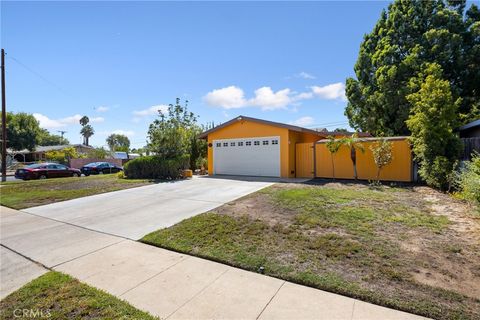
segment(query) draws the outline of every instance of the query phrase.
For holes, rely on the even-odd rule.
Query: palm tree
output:
[[[88,146],[89,144],[89,139],[93,134],[94,136],[94,130],[92,126],[87,124],[83,126],[80,132],[81,134],[84,138],[84,144]]]
[[[326,144],[327,149],[328,149],[331,154],[332,165],[333,175],[333,179],[335,179],[335,169],[334,158],[335,154],[339,151],[340,148],[343,144],[343,139],[335,139],[335,137],[333,136],[329,136],[328,140],[329,140]]]
[[[82,128],[80,132],[83,137],[83,143],[84,145],[88,145],[88,138],[92,136],[94,133],[94,132],[93,128],[89,125],[88,125],[89,122],[89,120],[88,116],[83,116],[79,121],[79,122],[82,126]],[[87,125],[90,128],[86,128],[87,126]]]
[[[352,136],[344,138],[342,143],[350,149],[350,155],[353,166],[354,174],[355,181],[358,177],[357,173],[356,158],[356,151],[359,150],[363,153],[365,152],[364,146],[363,145],[358,137],[358,133],[354,133]]]
[[[82,126],[82,127],[88,124],[89,122],[89,120],[88,116],[83,116],[79,121]]]

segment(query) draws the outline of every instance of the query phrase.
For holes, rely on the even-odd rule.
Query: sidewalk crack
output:
[[[187,259],[191,258],[190,256],[186,255],[185,255],[175,263],[171,265],[157,273],[148,278],[143,281],[142,281],[133,287],[129,289],[118,295],[120,297],[133,290],[143,284],[159,275],[175,266],[180,263],[187,260]]]
[[[274,294],[267,303],[256,318],[257,319],[259,319],[262,314],[272,301],[286,282],[287,281],[283,281],[282,283]]]
[[[353,320],[355,306],[356,300],[354,300],[353,303],[352,310],[351,319]]]
[[[168,315],[164,318],[165,320],[167,319],[194,299],[198,296],[208,288],[212,285],[222,276],[231,269],[229,268],[227,268],[227,269],[215,278],[212,282],[208,284],[194,295],[194,296],[189,299],[175,310]]]

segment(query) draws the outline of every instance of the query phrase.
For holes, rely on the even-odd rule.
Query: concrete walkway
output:
[[[88,284],[104,290],[125,300],[138,308],[164,319],[383,319],[423,319],[417,316],[381,307],[342,296],[298,285],[274,278],[242,270],[217,263],[147,245],[124,238],[93,231],[77,226],[1,207],[1,221],[2,269],[1,286],[3,295],[18,288],[23,283],[46,271],[38,263],[48,268],[69,274]],[[4,259],[2,255],[12,256],[12,250],[26,257],[27,267],[16,263],[19,257]],[[21,279],[16,276],[25,273],[29,275]]]
[[[273,184],[270,180],[252,181],[202,177],[195,176],[193,179],[161,183],[135,188],[101,194],[25,209],[24,211],[37,215],[81,226],[86,228],[136,240],[151,232],[173,225],[185,219],[213,209],[226,203],[254,192]]]

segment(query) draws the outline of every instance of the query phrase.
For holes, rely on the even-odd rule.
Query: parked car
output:
[[[87,164],[81,168],[81,172],[86,176],[88,176],[92,174],[103,174],[116,173],[120,171],[123,171],[123,168],[108,162],[93,162],[95,163],[91,163]]]
[[[61,177],[81,177],[81,172],[79,169],[71,168],[61,164],[51,163],[40,163],[36,164],[32,164],[20,169],[17,169],[14,176],[18,179],[28,180],[33,179],[60,178]]]

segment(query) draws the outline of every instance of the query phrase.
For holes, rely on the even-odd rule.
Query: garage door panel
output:
[[[214,174],[242,175],[263,176],[280,177],[280,137],[257,137],[259,138],[213,140],[213,156]],[[277,144],[272,144],[272,140],[277,141]],[[267,145],[262,141],[268,141]],[[258,145],[254,144],[258,141]]]

